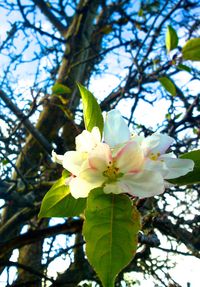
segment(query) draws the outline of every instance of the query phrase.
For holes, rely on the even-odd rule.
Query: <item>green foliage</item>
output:
[[[182,49],[183,59],[188,60],[196,61],[200,61],[200,38],[193,38],[195,39],[191,39],[188,41],[186,43],[183,47]]]
[[[167,28],[166,39],[165,37],[166,48],[168,52],[168,53],[177,47],[178,43],[179,40],[176,32],[170,24]]]
[[[200,183],[200,150],[195,150],[184,154],[180,156],[180,158],[185,159],[190,159],[194,161],[195,165],[193,171],[185,175],[175,179],[169,180],[169,182],[174,184],[181,185],[188,185]]]
[[[65,85],[64,85],[60,83],[55,83],[55,84],[52,88],[52,92],[57,95],[69,94],[71,93],[71,89]]]
[[[165,77],[162,77],[158,79],[161,84],[172,96],[176,96],[176,88],[174,84],[169,78]]]
[[[140,8],[138,12],[138,16],[141,17],[143,16],[143,9]]]
[[[114,194],[105,194],[102,188],[97,188],[90,192],[85,213],[86,218],[83,229],[83,233],[86,241],[86,252],[88,259],[100,278],[104,287],[113,287],[114,285],[115,278],[120,271],[130,262],[136,252],[137,244],[137,234],[140,228],[140,217],[138,212],[131,202],[128,196],[123,194],[118,195]]]
[[[100,107],[92,93],[90,92],[83,86],[79,83],[77,84],[80,91],[81,96],[83,104],[83,110],[84,116],[85,128],[89,131],[91,131],[94,126],[98,127],[102,135],[104,124],[102,114]]]
[[[190,74],[191,70],[190,67],[187,66],[183,64],[180,64],[176,67],[180,70],[183,70],[189,72]]]
[[[48,191],[43,199],[41,207],[39,214],[39,218],[46,217],[68,217],[77,216],[84,211],[84,209],[86,205],[86,199],[81,198],[77,199],[73,198],[70,192],[69,188],[70,187],[66,185],[66,176],[69,172],[64,172],[62,177],[56,181],[49,191]]]

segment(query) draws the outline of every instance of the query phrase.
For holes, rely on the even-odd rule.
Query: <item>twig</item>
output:
[[[51,144],[47,141],[45,137],[41,134],[39,130],[34,127],[29,120],[13,103],[7,96],[5,92],[1,90],[0,91],[0,97],[11,111],[15,114],[18,119],[23,122],[23,123],[26,128],[32,135],[43,148],[47,153],[51,154],[52,148]]]

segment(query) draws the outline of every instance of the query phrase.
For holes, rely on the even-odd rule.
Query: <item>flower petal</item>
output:
[[[118,167],[120,171],[120,172],[124,173],[131,172],[138,172],[141,168],[143,164],[144,160],[143,152],[140,145],[136,142],[132,141],[129,141],[126,145],[119,150],[115,158],[116,162],[116,167]]]
[[[81,167],[83,163],[87,158],[87,154],[82,152],[74,151],[69,151],[65,153],[63,157],[63,167],[74,175],[77,176],[79,175],[81,168]]]
[[[124,193],[128,193],[133,196],[136,196],[142,198],[154,196],[163,193],[165,188],[164,187],[164,181],[162,176],[159,172],[147,171],[146,170],[142,172],[134,175],[130,174],[126,175],[121,178],[119,184]]]
[[[80,152],[90,152],[94,147],[95,149],[96,145],[100,143],[101,139],[101,135],[99,130],[98,127],[94,127],[91,132],[84,130],[81,134],[77,136],[75,140],[76,144],[76,150]]]
[[[170,137],[166,134],[154,133],[153,135],[149,136],[143,140],[145,141],[142,142],[142,146],[144,149],[145,154],[152,153],[158,153],[163,154],[170,146],[173,143],[174,139]]]
[[[111,110],[111,111],[107,113],[105,122],[104,127],[104,139],[107,144],[109,144],[110,147],[115,147],[113,146],[119,145],[126,142],[130,139],[130,132],[128,127],[126,123],[121,115],[119,111],[115,110]]]
[[[164,161],[162,160],[152,160],[147,158],[145,161],[144,169],[147,170],[153,171],[160,172],[164,178],[165,178],[165,177],[168,173],[169,171]]]
[[[89,168],[87,169],[86,169],[81,172],[79,177],[88,182],[92,184],[95,184],[97,187],[102,185],[105,180],[105,176],[104,178],[103,173],[96,169],[93,169]]]
[[[63,160],[64,156],[62,155],[55,154],[57,153],[53,150],[52,153],[52,160],[57,163],[62,165],[63,164]]]
[[[194,162],[192,160],[188,159],[180,159],[165,157],[163,157],[163,159],[168,169],[168,171],[167,175],[163,178],[167,179],[171,179],[179,177],[185,175],[193,170],[194,166]]]
[[[90,191],[96,187],[99,187],[93,184],[89,183],[86,181],[78,177],[74,177],[76,178],[71,179],[70,184],[69,182],[70,191],[73,197],[76,198],[83,198],[87,197]]]
[[[123,193],[123,191],[118,183],[119,182],[114,182],[116,183],[112,183],[106,184],[104,188],[103,189],[104,193],[108,194],[112,193],[114,194],[118,194]]]
[[[107,144],[103,143],[99,143],[96,148],[91,151],[89,155],[89,164],[90,168],[95,169],[96,169],[102,172],[106,170],[106,169],[109,164],[109,162],[112,162],[112,157],[110,148]]]

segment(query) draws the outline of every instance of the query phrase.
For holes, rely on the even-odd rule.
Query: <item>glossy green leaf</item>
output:
[[[200,38],[195,38],[186,42],[182,49],[183,59],[188,60],[196,61],[200,61]]]
[[[140,217],[139,213],[132,203],[128,196],[124,194],[105,194],[101,188],[97,188],[90,192],[85,213],[86,218],[84,223],[83,232],[86,242],[86,253],[89,261],[97,273],[104,287],[113,287],[116,276],[131,260],[134,256],[137,246],[137,235],[140,228]]]
[[[178,43],[178,37],[176,32],[173,28],[173,27],[169,25],[167,28],[166,39],[165,37],[166,48],[168,52],[169,52],[177,47]]]
[[[57,95],[69,94],[71,93],[71,89],[68,87],[60,83],[56,83],[52,88],[52,92]]]
[[[176,67],[180,70],[186,71],[190,73],[191,71],[190,67],[187,66],[182,64],[180,64]]]
[[[168,78],[166,77],[162,77],[158,79],[161,84],[172,96],[176,96],[176,88],[172,81]]]
[[[51,188],[46,194],[43,199],[41,207],[39,214],[39,218],[46,217],[68,217],[77,216],[84,211],[86,204],[86,199],[81,198],[77,199],[73,198],[70,192],[69,188],[66,184],[66,178],[67,177],[63,176],[58,180],[57,180]]]
[[[89,131],[91,131],[93,127],[97,126],[102,134],[103,130],[103,125],[104,125],[102,113],[100,107],[92,93],[90,92],[83,86],[79,83],[76,85],[78,85],[80,92],[83,104],[83,110],[84,116],[85,128]]]
[[[195,150],[184,154],[180,156],[180,158],[185,159],[189,159],[193,160],[195,164],[194,168],[192,172],[190,172],[184,176],[175,179],[169,180],[167,180],[171,183],[179,185],[188,185],[200,183],[200,150]]]

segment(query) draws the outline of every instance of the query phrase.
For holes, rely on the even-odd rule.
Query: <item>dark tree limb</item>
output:
[[[35,128],[29,120],[21,111],[17,106],[15,106],[13,102],[9,98],[4,91],[0,90],[0,97],[4,102],[6,105],[15,115],[24,125],[30,134],[32,135],[48,154],[51,154],[52,148],[49,142],[48,141],[37,128]]]

